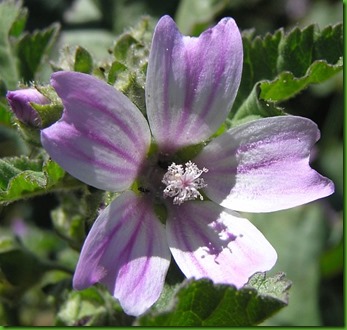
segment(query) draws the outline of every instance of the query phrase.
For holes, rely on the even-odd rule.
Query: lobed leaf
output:
[[[329,26],[320,31],[316,25],[311,25],[303,29],[295,28],[286,34],[282,28],[272,34],[268,34],[263,37],[254,37],[254,31],[251,32],[247,31],[243,33],[244,57],[243,74],[240,87],[239,92],[234,105],[234,109],[240,108],[253,90],[255,84],[259,83],[261,92],[259,96],[262,100],[279,102],[289,99],[310,85],[323,82],[342,70],[343,42],[342,24],[338,24],[334,26]],[[258,108],[254,108],[254,114],[258,114]],[[230,120],[234,116],[232,112]]]
[[[4,85],[9,90],[16,88],[20,79],[28,83],[36,78],[36,74],[40,65],[52,46],[57,37],[59,26],[55,24],[48,28],[41,31],[37,31],[32,34],[27,33],[23,33],[27,18],[27,10],[22,7],[22,1],[8,0],[0,1],[0,85]]]
[[[26,34],[22,37],[18,43],[17,48],[17,54],[19,61],[20,74],[26,83],[27,82],[34,80],[37,72],[43,60],[47,54],[50,50],[53,44],[56,40],[58,35],[59,29],[59,24],[54,24],[44,30],[36,31],[32,34]]]
[[[249,326],[258,324],[271,315],[286,305],[287,301],[286,295],[289,288],[288,282],[284,277],[279,277],[267,279],[258,277],[258,279],[251,282],[253,287],[249,286],[238,290],[235,287],[227,285],[214,285],[211,280],[204,279],[196,281],[187,279],[177,292],[174,301],[174,305],[171,305],[167,311],[159,313],[150,312],[141,317],[136,321],[136,325],[145,326]],[[261,288],[258,292],[254,287]]]
[[[53,186],[57,183],[64,177],[65,173],[58,165],[51,160],[44,162],[38,159],[29,159],[28,157],[22,156],[23,157],[4,158],[0,160],[0,204],[4,204],[15,201],[19,199],[30,197],[47,192],[49,188]]]
[[[342,70],[342,58],[334,65],[329,64],[324,60],[316,60],[309,68],[305,75],[297,79],[292,72],[285,71],[278,75],[277,78],[272,81],[265,81],[261,83],[260,88],[261,88],[260,99],[267,100],[272,102],[277,101],[283,101],[292,97],[311,84],[316,84],[328,79],[337,73]]]

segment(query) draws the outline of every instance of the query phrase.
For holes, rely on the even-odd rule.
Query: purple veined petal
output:
[[[167,229],[168,241],[172,255],[185,276],[189,278],[210,278],[214,283],[231,284],[239,288],[243,286],[254,273],[266,271],[273,267],[277,259],[276,251],[257,228],[248,221],[235,212],[225,209],[210,201],[191,201],[178,206],[169,208],[169,215],[167,223]]]
[[[146,87],[146,101],[148,118],[153,135],[163,151],[173,151],[181,147],[201,142],[211,136],[219,127],[226,118],[234,101],[240,83],[243,61],[243,55],[242,40],[237,26],[233,18],[224,18],[214,27],[205,31],[198,38],[183,36],[172,19],[168,16],[164,16],[158,23],[155,30],[148,65]]]
[[[73,280],[74,289],[80,290],[88,287],[96,283],[103,283],[119,302],[127,314],[137,316],[143,313],[159,298],[170,262],[171,255],[167,244],[165,231],[163,226],[157,218],[147,200],[129,191],[123,193],[102,212],[94,224],[86,239],[78,262]]]
[[[289,208],[304,204],[329,195],[334,192],[334,185],[330,180],[322,176],[310,167],[309,162],[310,151],[315,143],[319,138],[320,134],[316,124],[307,118],[292,116],[281,116],[262,119],[250,122],[231,129],[208,144],[194,161],[199,166],[206,166],[210,171],[203,176],[207,185],[203,190],[209,198],[215,202],[233,210],[251,212],[270,212]]]
[[[148,125],[142,114],[131,102],[127,97],[104,82],[90,75],[74,72],[57,72],[52,75],[52,84],[63,102],[64,110],[62,118],[56,123],[42,131],[41,138],[43,146],[52,158],[73,176],[86,183],[100,189],[112,191],[121,191],[127,189],[136,177],[149,147],[151,138]]]

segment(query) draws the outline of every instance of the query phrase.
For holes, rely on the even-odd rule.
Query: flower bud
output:
[[[12,91],[8,91],[6,96],[9,103],[13,112],[19,121],[29,126],[36,127],[41,127],[41,120],[37,112],[31,105],[31,103],[44,104],[48,104],[50,101],[44,96],[34,88],[28,88],[24,89]]]

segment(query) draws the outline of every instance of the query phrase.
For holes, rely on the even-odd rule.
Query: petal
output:
[[[109,85],[98,79],[89,75],[73,72],[57,72],[52,75],[52,83],[63,103],[65,109],[62,117],[58,122],[42,131],[41,138],[43,146],[52,158],[73,176],[84,182],[100,189],[112,191],[122,191],[131,185],[137,174],[149,147],[151,137],[147,122],[138,109],[131,103],[129,99]]]
[[[103,211],[94,224],[84,244],[76,269],[73,281],[74,288],[78,290],[86,288],[96,283],[103,283],[108,289],[119,301],[124,310],[128,314],[137,316],[145,312],[158,298],[163,287],[166,274],[170,261],[170,255],[163,226],[156,217],[149,203],[144,199],[129,191],[122,194]]]
[[[240,83],[243,59],[242,40],[237,26],[233,18],[224,18],[214,27],[201,34],[199,38],[193,38],[184,36],[179,32],[175,23],[169,16],[164,16],[157,25],[155,30],[148,64],[146,88],[146,101],[148,118],[154,137],[163,151],[173,151],[181,147],[201,142],[211,136],[219,127],[226,118],[234,101]]]
[[[199,166],[207,167],[210,171],[203,176],[208,187],[203,189],[209,198],[225,207],[238,211],[255,212],[268,212],[295,207],[332,194],[334,190],[334,185],[330,180],[322,176],[310,167],[309,162],[310,151],[320,135],[317,125],[309,119],[293,116],[282,116],[262,119],[247,123],[231,129],[208,144],[194,161]]]
[[[254,273],[266,271],[272,268],[277,258],[276,252],[260,231],[247,220],[242,218],[235,212],[225,209],[210,201],[199,202],[195,201],[183,204],[177,207],[171,207],[167,224],[167,230],[168,240],[172,255],[182,271],[187,277],[204,278],[210,278],[215,283],[232,284],[239,288],[243,286]]]

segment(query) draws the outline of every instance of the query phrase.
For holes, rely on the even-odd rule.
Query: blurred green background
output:
[[[315,121],[321,129],[322,137],[317,146],[312,166],[334,181],[336,189],[335,194],[323,200],[290,210],[268,214],[247,214],[248,218],[259,228],[278,251],[278,262],[271,274],[282,270],[293,283],[290,292],[289,305],[263,324],[265,325],[288,326],[341,326],[344,322],[343,287],[343,95],[342,74],[338,74],[326,83],[310,87],[291,100],[281,104],[288,113],[308,117]],[[146,0],[26,0],[23,5],[30,11],[26,28],[30,31],[44,28],[55,22],[61,23],[61,34],[43,70],[40,78],[43,83],[48,82],[50,71],[49,60],[58,60],[62,47],[84,46],[101,64],[109,55],[107,49],[111,47],[117,35],[138,22],[143,14],[158,18],[166,13],[174,17],[183,34],[196,35],[225,16],[233,16],[241,30],[255,29],[255,35],[264,35],[282,27],[287,31],[296,26],[302,27],[313,23],[322,28],[330,24],[335,24],[343,20],[343,3],[338,0],[176,0],[169,1]],[[50,212],[59,204],[55,196],[49,195],[0,207],[0,231],[4,233],[15,230],[18,236],[22,237],[31,250],[53,261],[59,258],[73,269],[78,253],[68,248],[63,240],[53,233]],[[12,325],[49,325],[54,323],[54,307],[52,301],[46,298],[47,288],[44,283],[50,283],[50,277],[68,278],[65,273],[54,272],[45,274],[40,283],[24,293],[10,290],[0,292],[4,300],[8,299],[12,302],[0,307],[0,320],[10,316]],[[0,127],[0,156],[13,156],[29,152],[19,141],[15,131]],[[17,304],[11,300],[18,295]]]

